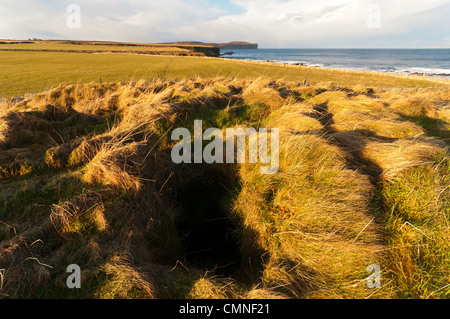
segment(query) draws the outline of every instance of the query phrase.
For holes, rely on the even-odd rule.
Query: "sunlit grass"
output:
[[[59,86],[4,109],[0,118],[0,263],[10,265],[2,275],[4,283],[2,295],[19,298],[328,298],[449,298],[450,273],[449,246],[450,165],[448,144],[440,138],[448,135],[450,91],[445,87],[406,90],[367,88],[322,83],[308,86],[298,82],[274,81],[267,77],[244,79],[258,68],[253,68],[241,77],[220,77],[173,80],[155,78],[134,83],[109,82]],[[191,131],[195,119],[202,119],[205,127],[225,128],[239,126],[280,128],[280,146],[279,171],[270,175],[261,174],[261,164],[222,164],[174,165],[170,153],[175,142],[170,139],[173,128],[184,127]],[[206,260],[190,261],[179,224],[180,219],[189,220],[189,232],[217,217],[214,213],[222,208],[233,224],[221,240],[235,238],[240,260],[233,259],[234,253],[217,251],[227,262],[237,264],[237,270],[226,275],[208,265]],[[73,292],[65,288],[66,266],[76,262],[83,270],[83,289]],[[382,288],[376,290],[366,287],[367,266],[378,263],[382,271]],[[232,67],[251,64],[213,59],[191,59],[200,65],[220,63]],[[262,68],[302,73],[308,70],[258,64]],[[200,241],[210,243],[216,236],[202,229]],[[192,210],[184,209],[191,197],[195,198]],[[174,63],[188,59],[162,59]]]

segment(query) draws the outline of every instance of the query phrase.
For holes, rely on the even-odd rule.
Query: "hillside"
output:
[[[54,52],[77,53],[98,53],[121,54],[161,55],[172,56],[198,56],[219,57],[220,50],[212,46],[189,44],[180,44],[176,45],[168,44],[164,45],[148,43],[129,43],[119,42],[97,41],[82,41],[60,40],[53,40],[21,41],[14,40],[10,41],[0,41],[0,51],[14,51],[37,52]]]
[[[4,104],[0,111],[0,297],[7,298],[370,298],[445,298],[450,293],[450,234],[448,208],[450,204],[449,156],[450,92],[448,88],[392,89],[343,84],[277,80],[222,77],[185,79],[154,79],[132,83],[99,83],[62,85],[12,105]],[[280,170],[274,175],[260,175],[260,164],[174,164],[170,156],[172,147],[171,132],[178,127],[193,128],[194,119],[202,119],[205,127],[226,128],[240,126],[280,128]],[[66,286],[66,266],[76,263],[81,267],[83,289],[69,290]],[[366,268],[376,263],[382,268],[382,288],[373,290],[366,286]]]

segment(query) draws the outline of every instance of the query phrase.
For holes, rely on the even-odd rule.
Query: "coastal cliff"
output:
[[[207,43],[196,41],[184,41],[180,42],[176,42],[164,43],[167,44],[176,45],[180,45],[187,46],[185,45],[204,46],[209,46],[216,47],[220,49],[258,49],[258,43],[252,43],[240,41],[236,41],[225,43]]]
[[[219,57],[220,55],[220,48],[213,46],[208,46],[188,45],[179,45],[181,46],[177,46],[177,47],[189,50],[192,52],[199,53],[203,53],[205,56],[210,57]]]

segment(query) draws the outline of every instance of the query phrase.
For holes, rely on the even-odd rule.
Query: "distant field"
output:
[[[358,72],[350,72],[335,70],[298,67],[289,67],[280,65],[258,64],[213,58],[152,56],[52,52],[16,52],[0,51],[0,97],[6,97],[21,96],[27,93],[36,93],[63,83],[70,84],[96,82],[120,82],[137,81],[143,79],[159,78],[174,79],[199,77],[230,76],[249,79],[259,77],[284,80],[303,81],[313,84],[320,82],[333,82],[342,84],[392,88],[431,87],[444,85],[425,79],[412,79],[404,77]]]
[[[83,51],[153,51],[172,51],[189,52],[189,50],[181,48],[174,46],[143,46],[109,45],[76,44],[62,43],[40,42],[34,42],[32,43],[10,43],[0,44],[0,50],[46,50]]]

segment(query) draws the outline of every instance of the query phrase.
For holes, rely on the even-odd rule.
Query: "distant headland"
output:
[[[226,43],[207,43],[196,41],[181,41],[179,42],[173,42],[165,43],[163,44],[182,45],[191,45],[210,46],[217,47],[221,49],[258,49],[258,43],[252,43],[240,41],[234,41]]]

